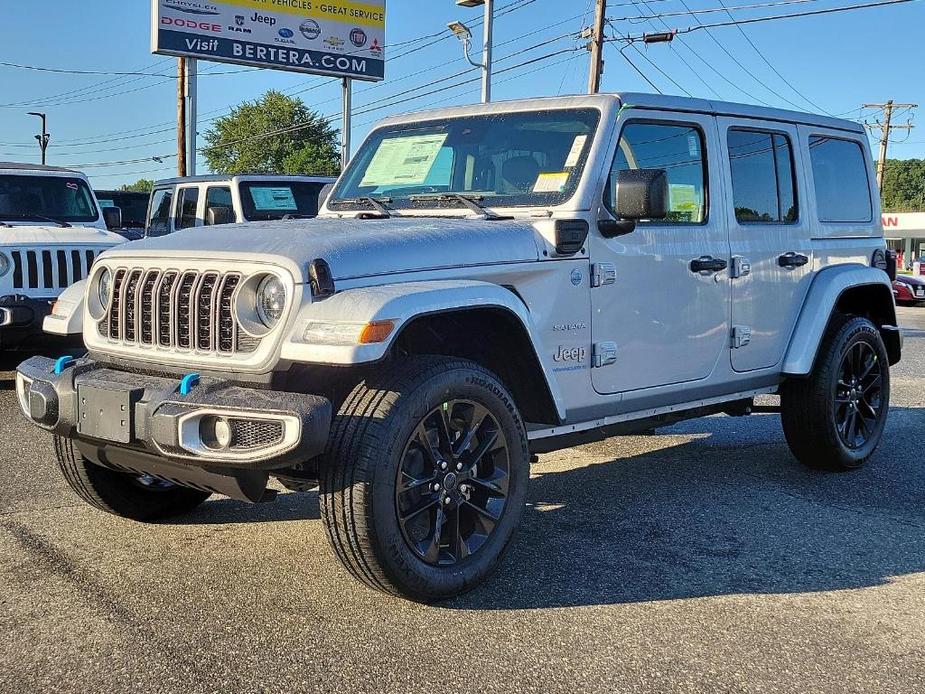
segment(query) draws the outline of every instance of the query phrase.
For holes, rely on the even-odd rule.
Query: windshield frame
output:
[[[61,181],[62,185],[69,183],[75,183],[86,196],[91,208],[92,215],[58,215],[49,210],[50,214],[37,214],[27,215],[7,213],[0,211],[0,221],[20,223],[36,222],[47,223],[47,220],[52,219],[57,222],[65,222],[69,224],[77,224],[94,223],[100,220],[100,211],[95,194],[86,180],[79,176],[66,176],[46,174],[2,173],[0,179],[14,179],[29,180],[40,179]]]
[[[386,122],[372,130],[338,180],[327,199],[325,209],[334,212],[367,212],[373,208],[369,203],[357,202],[357,198],[371,197],[387,202],[390,210],[408,211],[441,209],[470,212],[461,200],[452,198],[457,195],[468,197],[487,208],[523,210],[564,206],[581,191],[581,184],[605,124],[603,110],[595,105],[571,105],[540,110],[536,108],[468,114],[436,116],[425,120]],[[428,191],[413,190],[405,195],[397,196],[391,191],[384,193],[362,193],[356,196],[344,194],[356,179],[361,180],[378,148],[388,135],[403,133],[431,134],[445,124],[510,116],[532,115],[561,115],[574,114],[579,118],[587,118],[589,130],[577,164],[571,167],[562,167],[569,170],[568,185],[560,192],[539,192],[508,194],[479,190],[466,191],[453,189]],[[407,186],[412,189],[424,186]]]

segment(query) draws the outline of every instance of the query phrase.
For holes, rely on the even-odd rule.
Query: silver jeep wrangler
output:
[[[757,395],[779,393],[784,432],[796,459],[811,467],[837,471],[857,468],[870,458],[883,433],[889,402],[889,367],[900,359],[901,346],[867,138],[854,122],[751,106],[638,94],[543,99],[456,108],[387,119],[372,132],[314,220],[206,229],[144,240],[104,254],[88,280],[83,321],[87,358],[27,359],[18,369],[17,392],[26,417],[54,434],[59,467],[78,496],[102,510],[145,522],[187,512],[215,493],[253,502],[272,500],[271,477],[294,491],[320,486],[322,516],[334,552],[354,577],[375,588],[421,601],[444,599],[474,587],[498,565],[522,515],[531,458],[541,452],[712,413],[748,414]]]

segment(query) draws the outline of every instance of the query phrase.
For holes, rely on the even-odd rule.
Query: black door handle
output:
[[[690,262],[690,271],[694,273],[709,272],[719,272],[726,269],[728,265],[726,260],[709,256],[702,256],[699,258],[695,259]]]
[[[809,262],[809,258],[807,256],[793,252],[789,252],[778,257],[778,262],[779,266],[785,268],[790,268],[801,267],[805,265]]]

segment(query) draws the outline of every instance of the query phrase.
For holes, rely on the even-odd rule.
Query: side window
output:
[[[669,213],[666,220],[657,220],[657,223],[690,224],[701,224],[707,219],[707,208],[706,171],[704,140],[701,130],[692,125],[631,122],[624,127],[611,171],[606,193],[605,205],[613,211],[619,191],[616,184],[618,171],[637,169],[666,169],[669,185]]]
[[[152,197],[149,216],[146,227],[148,236],[161,236],[170,233],[170,224],[171,208],[173,200],[173,191],[170,189],[158,189],[153,192]]]
[[[733,193],[733,201],[736,218],[740,223],[792,223],[798,219],[798,210],[791,143],[785,135],[755,130],[730,129],[727,137]]]
[[[231,189],[227,187],[211,187],[207,189],[206,200],[206,213],[204,222],[206,225],[234,223],[235,217]]]
[[[870,222],[873,215],[867,166],[861,145],[854,141],[812,135],[809,139],[809,144],[819,220],[825,222]]]
[[[177,208],[176,225],[177,230],[195,226],[199,192],[199,188],[194,187],[180,189]]]

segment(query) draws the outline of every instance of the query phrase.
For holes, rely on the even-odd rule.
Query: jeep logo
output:
[[[254,13],[254,15],[250,18],[252,22],[266,24],[272,27],[277,23],[277,19],[271,16],[261,15],[258,13]]]
[[[581,362],[585,359],[586,353],[586,349],[583,347],[567,347],[559,345],[557,353],[553,355],[553,360],[557,362]]]

